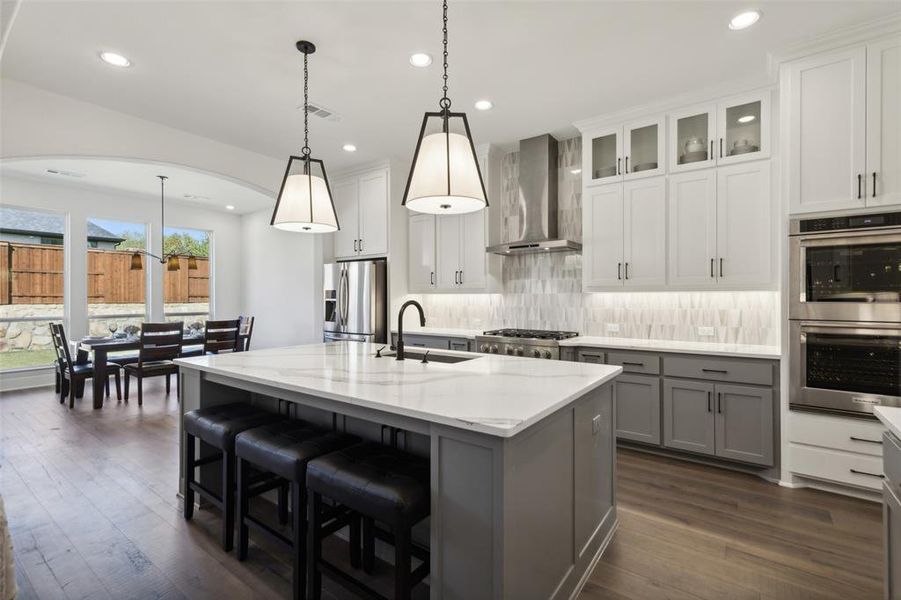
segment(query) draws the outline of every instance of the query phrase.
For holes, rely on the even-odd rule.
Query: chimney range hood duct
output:
[[[557,140],[546,134],[520,141],[518,195],[517,204],[521,217],[521,230],[516,240],[488,247],[487,251],[497,254],[506,255],[555,251],[581,251],[582,243],[558,238],[557,217]]]

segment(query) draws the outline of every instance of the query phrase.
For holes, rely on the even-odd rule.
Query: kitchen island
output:
[[[378,441],[394,441],[407,450],[431,458],[431,511],[423,541],[430,547],[430,597],[434,599],[569,598],[578,593],[617,526],[614,488],[615,436],[612,382],[622,367],[444,351],[431,353],[428,364],[408,350],[406,361],[375,354],[380,345],[340,342],[179,359],[183,411],[232,402],[246,402]],[[216,479],[218,469],[201,468],[201,481]]]

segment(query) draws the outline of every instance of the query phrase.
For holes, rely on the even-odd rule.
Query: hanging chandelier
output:
[[[297,41],[296,47],[304,56],[304,145],[301,151],[302,156],[290,156],[280,189],[270,224],[274,227],[289,231],[319,233],[333,232],[340,229],[329,186],[324,165],[322,160],[312,158],[308,140],[308,56],[316,51],[314,43],[306,41]]]
[[[439,102],[440,112],[425,112],[402,204],[412,211],[433,214],[460,214],[478,211],[489,206],[466,114],[462,112],[451,112],[451,101],[448,95],[448,33],[447,0],[443,0],[443,95]]]
[[[135,250],[131,257],[130,270],[143,270],[143,263],[142,254],[158,260],[162,264],[166,265],[168,271],[176,271],[180,270],[180,256],[174,253],[167,255],[158,256],[153,254],[146,250]],[[161,187],[161,249],[164,245],[165,213],[165,182],[169,177],[162,175],[158,175]],[[198,267],[195,256],[188,256],[188,270],[197,270]]]

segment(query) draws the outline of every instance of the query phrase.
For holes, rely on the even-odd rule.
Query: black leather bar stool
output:
[[[234,536],[235,451],[235,436],[248,429],[285,419],[276,413],[265,411],[245,403],[233,403],[195,410],[184,414],[183,421],[185,436],[184,469],[185,476],[184,517],[189,521],[193,516],[195,492],[222,510],[221,545],[227,553],[233,548]],[[219,493],[205,487],[195,480],[194,468],[221,460],[222,476],[222,487]],[[217,449],[219,453],[199,459],[195,458],[195,446],[197,438]]]
[[[430,514],[430,464],[428,459],[410,454],[392,447],[372,442],[365,442],[332,453],[310,461],[307,468],[308,516],[307,553],[308,599],[319,600],[321,596],[321,572],[325,573],[364,597],[381,597],[377,592],[322,558],[321,552],[322,540],[331,533],[324,525],[323,496],[351,510],[366,521],[371,520],[388,526],[389,532],[374,528],[371,534],[395,546],[395,598],[408,600],[412,589],[430,572],[428,551],[414,544],[411,538],[412,527]],[[370,545],[364,551],[364,561],[371,563],[374,551]],[[421,565],[411,572],[411,555],[423,561]],[[365,540],[372,540],[371,536],[364,533]]]
[[[237,479],[238,559],[243,561],[247,558],[250,526],[293,549],[293,595],[295,599],[304,598],[306,583],[306,507],[307,497],[305,483],[308,462],[315,458],[354,444],[360,441],[357,437],[319,427],[300,420],[289,420],[265,425],[246,430],[236,436],[235,451],[237,463]],[[280,486],[285,481],[290,482],[292,533],[290,539],[249,513],[249,498]],[[359,537],[358,520],[345,509],[333,525],[339,528],[350,523]],[[251,468],[273,475],[271,479],[254,483],[250,478]],[[359,539],[352,546],[352,557],[359,563]]]

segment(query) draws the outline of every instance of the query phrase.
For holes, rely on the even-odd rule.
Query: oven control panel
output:
[[[883,213],[809,219],[799,220],[799,233],[810,233],[859,229],[864,229],[882,227],[901,226],[901,212]]]

